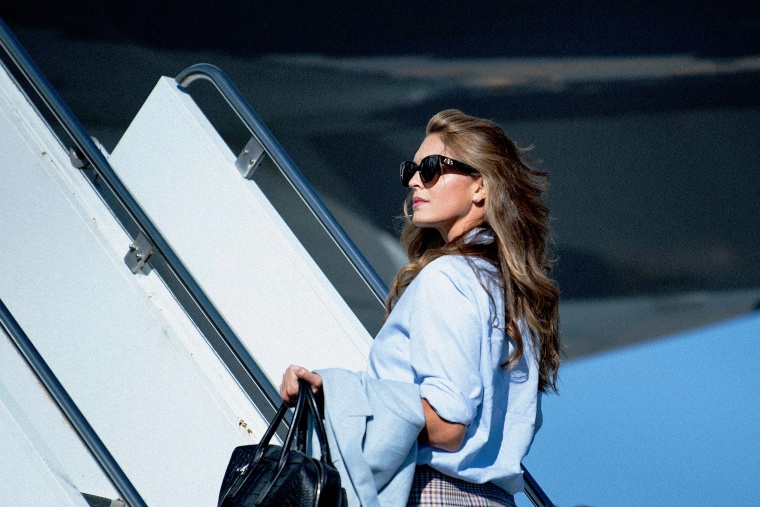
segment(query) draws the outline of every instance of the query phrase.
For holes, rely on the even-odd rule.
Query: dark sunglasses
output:
[[[401,182],[404,187],[408,187],[410,181],[413,177],[415,172],[419,171],[421,182],[427,183],[433,180],[443,169],[442,165],[460,170],[469,174],[478,174],[477,170],[463,163],[442,155],[430,155],[421,160],[420,164],[418,165],[411,161],[405,161],[400,164],[400,172]]]

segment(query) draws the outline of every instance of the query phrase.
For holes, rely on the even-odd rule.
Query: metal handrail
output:
[[[525,466],[521,463],[521,468],[523,472],[523,476],[525,484],[525,493],[526,495],[536,507],[554,507],[555,505],[529,472]]]
[[[160,273],[164,278],[175,277],[191,299],[194,309],[200,311],[207,323],[222,339],[234,358],[252,381],[258,392],[247,392],[257,408],[266,414],[273,415],[281,401],[278,391],[252,357],[243,344],[159,231],[116,174],[103,154],[1,18],[0,19],[0,45],[5,51],[84,156],[117,199],[137,227],[154,247],[154,254],[164,261],[168,272]]]
[[[0,298],[0,327],[4,328],[40,381],[106,473],[121,496],[132,507],[147,507],[146,503],[104,444],[32,343],[28,336],[21,327]]]
[[[338,245],[381,303],[385,302],[388,291],[387,287],[326,207],[297,167],[226,74],[216,66],[204,63],[191,66],[180,73],[174,80],[184,89],[197,79],[205,79],[212,83],[286,177],[294,188]],[[526,495],[538,507],[550,507],[554,505],[525,467],[521,464],[525,485]]]
[[[186,88],[197,79],[203,79],[211,82],[246,126],[311,211],[381,303],[384,303],[388,289],[386,285],[332,214],[327,208],[298,168],[227,75],[219,68],[211,64],[201,63],[189,67],[176,76],[175,80],[181,88]]]

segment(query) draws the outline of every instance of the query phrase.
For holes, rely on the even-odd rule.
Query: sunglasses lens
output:
[[[409,186],[409,183],[417,169],[417,166],[412,162],[406,161],[401,164],[400,170],[400,174],[402,186],[407,187]]]
[[[420,174],[421,180],[425,183],[432,181],[434,179],[440,168],[439,159],[437,155],[432,155],[425,158],[421,161],[420,168]]]
[[[416,172],[419,170],[421,182],[426,183],[432,181],[440,170],[440,166],[439,157],[436,155],[432,155],[423,159],[419,166],[413,162],[409,161],[403,162],[400,167],[400,172],[401,182],[404,187],[408,187],[411,180]]]

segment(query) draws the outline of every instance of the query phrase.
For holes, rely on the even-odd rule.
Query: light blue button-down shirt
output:
[[[418,384],[422,395],[443,419],[468,426],[462,448],[455,452],[448,452],[426,445],[419,446],[417,463],[429,465],[447,475],[476,483],[491,482],[513,494],[523,490],[523,483],[520,463],[527,453],[541,421],[538,369],[528,329],[523,327],[524,351],[522,360],[509,371],[501,366],[515,349],[511,338],[505,339],[503,302],[494,268],[484,260],[447,255],[433,261],[421,271],[400,297],[374,342],[369,357],[368,376]],[[489,288],[491,299],[483,284]]]

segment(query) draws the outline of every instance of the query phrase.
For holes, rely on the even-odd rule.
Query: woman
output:
[[[425,137],[413,161],[401,164],[401,182],[411,190],[405,204],[406,225],[401,238],[411,261],[399,271],[389,295],[387,319],[374,342],[369,356],[368,377],[418,384],[425,425],[418,437],[417,466],[407,505],[514,505],[513,494],[522,490],[521,463],[541,422],[540,395],[555,389],[559,360],[558,312],[559,292],[548,276],[552,265],[546,256],[549,208],[539,200],[547,185],[547,174],[527,166],[518,148],[495,123],[463,114],[455,109],[437,113],[428,124]],[[281,394],[285,402],[292,402],[297,393],[297,378],[307,379],[315,391],[322,387],[321,375],[293,365],[284,373]]]

